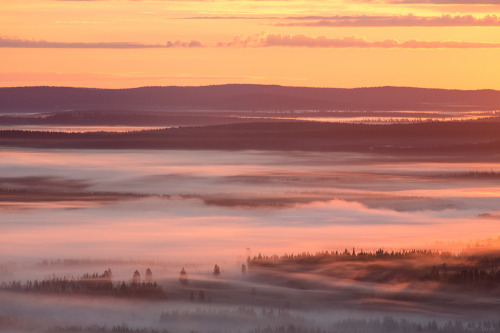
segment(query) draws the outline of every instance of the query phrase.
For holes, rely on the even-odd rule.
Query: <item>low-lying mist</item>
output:
[[[64,260],[44,261],[31,266],[7,266],[3,269],[22,270],[29,275],[29,269],[54,272],[41,279],[5,282],[0,285],[0,295],[4,301],[0,306],[0,329],[12,331],[75,331],[152,332],[156,331],[181,332],[337,332],[497,332],[500,327],[498,320],[500,273],[500,257],[498,251],[452,253],[423,250],[388,251],[381,249],[371,252],[347,248],[345,251],[275,255],[270,256],[260,254],[243,262],[240,267],[223,265],[191,264],[181,268],[180,262],[152,262],[107,260]],[[108,266],[113,266],[100,273],[84,274],[77,277],[63,273]]]
[[[419,163],[381,161],[369,155],[358,154],[276,153],[249,151],[234,152],[194,151],[141,151],[3,150],[0,168],[1,228],[0,259],[5,260],[23,259],[106,258],[181,260],[190,261],[234,260],[246,256],[248,251],[287,252],[328,250],[353,246],[370,250],[386,244],[395,249],[406,247],[461,250],[467,242],[499,235],[500,225],[496,217],[499,201],[497,186],[491,180],[500,166],[495,164]]]
[[[500,163],[411,162],[365,154],[239,151],[123,151],[3,149],[0,153],[0,331],[121,332],[402,332],[498,332],[498,257],[500,226],[498,175]],[[189,282],[185,284],[178,273],[184,268]],[[154,282],[145,280],[147,269],[152,270]],[[110,268],[112,280],[102,274]],[[140,273],[140,280],[134,282],[134,271]],[[220,268],[220,274],[214,274],[214,264]]]

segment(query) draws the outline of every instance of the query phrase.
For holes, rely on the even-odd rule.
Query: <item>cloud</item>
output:
[[[408,14],[410,15],[392,16],[341,16],[310,18],[314,21],[299,22],[281,23],[275,24],[278,26],[291,26],[314,27],[442,27],[465,26],[500,26],[500,18],[495,15],[488,15],[482,18],[477,18],[471,15],[455,16],[447,15],[443,15],[439,17],[421,17]],[[286,18],[289,19],[302,20],[308,17],[299,17],[297,18]]]
[[[164,44],[153,44],[133,42],[56,42],[41,40],[32,40],[13,38],[0,37],[0,47],[21,48],[75,48],[79,49],[88,48],[115,49],[135,49],[158,48],[179,48],[202,47],[204,46],[198,41],[193,40],[189,42],[173,41],[168,41]]]
[[[388,0],[390,1],[385,1],[387,2],[397,4],[449,4],[453,5],[462,4],[472,4],[476,5],[487,4],[493,4],[498,5],[500,4],[500,0]]]
[[[372,41],[352,36],[341,38],[328,38],[324,36],[314,37],[303,35],[291,35],[270,34],[266,35],[254,35],[244,38],[237,37],[231,42],[223,44],[219,42],[218,46],[223,47],[298,47],[321,48],[403,48],[407,49],[414,48],[418,49],[449,48],[500,48],[500,43],[473,42],[455,41],[430,41],[410,40],[401,42],[394,39],[388,39],[380,41]]]
[[[190,20],[250,20],[271,19],[281,19],[281,17],[271,16],[195,16],[191,17],[183,17],[179,19]]]
[[[85,21],[79,20],[65,21],[57,20],[56,23],[59,24],[108,24],[111,22],[107,21]],[[80,0],[83,1],[90,1],[88,0]],[[63,1],[68,1],[66,0],[65,0]]]
[[[349,16],[320,16],[316,15],[300,16],[287,16],[283,17],[269,16],[207,16],[185,17],[180,19],[191,20],[280,20],[293,21],[286,23],[276,23],[275,26],[291,26],[314,27],[418,27],[441,27],[464,26],[500,26],[500,17],[493,15],[489,15],[479,18],[469,15],[458,15],[454,16],[450,15],[434,16],[416,16],[412,14],[407,15],[391,16],[371,16],[367,15]]]
[[[351,0],[352,2],[371,3],[380,3],[403,4],[431,4],[444,5],[442,4],[449,5],[460,5],[464,4],[471,5],[500,5],[500,0]]]
[[[150,44],[131,42],[63,42],[37,41],[0,37],[0,47],[21,48],[67,48],[80,49],[84,48],[119,49],[173,48],[232,47],[248,48],[275,47],[297,47],[320,48],[389,48],[422,49],[448,48],[459,49],[486,48],[500,48],[500,43],[455,41],[426,41],[416,40],[400,41],[393,39],[387,39],[379,41],[373,41],[358,37],[352,36],[341,38],[330,38],[323,36],[313,37],[300,34],[296,35],[267,34],[256,34],[245,37],[235,37],[231,42],[221,42],[211,45],[207,45],[195,40],[188,42],[178,41],[168,41],[164,44]]]
[[[166,43],[166,47],[168,48],[181,47],[189,47],[187,48],[196,47],[203,47],[203,45],[201,42],[193,40],[189,42],[183,42],[176,40],[178,41],[169,41]]]
[[[479,5],[486,4],[491,4],[496,5],[500,4],[500,0],[351,0],[352,2],[375,3],[407,4],[448,4],[452,5],[471,4],[475,4]],[[159,2],[183,2],[181,1],[190,2],[213,2],[213,0],[153,0]],[[74,2],[94,2],[109,1],[107,0],[55,0],[53,1]],[[255,2],[280,1],[285,2],[292,2],[289,0],[252,0]],[[134,2],[142,2],[145,0],[128,0]],[[235,0],[230,0],[231,3]]]
[[[70,72],[66,73],[60,72],[0,72],[0,82],[10,82],[28,81],[34,83],[43,85],[52,82],[88,82],[89,80],[108,81],[137,81],[141,82],[145,80],[152,82],[158,82],[159,85],[166,81],[189,80],[207,80],[211,81],[220,80],[224,81],[231,80],[256,80],[260,77],[248,76],[217,76],[216,74],[210,75],[177,75],[151,74],[139,72],[112,73],[108,72]]]

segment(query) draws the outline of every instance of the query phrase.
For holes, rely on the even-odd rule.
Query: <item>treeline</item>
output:
[[[404,319],[395,319],[390,316],[386,316],[382,320],[378,319],[344,319],[332,324],[330,328],[326,329],[311,329],[306,327],[298,326],[292,324],[275,326],[268,326],[251,330],[247,333],[404,333],[420,333],[424,332],[443,333],[496,333],[500,332],[500,322],[482,321],[465,323],[459,320],[453,321],[448,321],[445,325],[440,325],[435,321],[425,322],[421,323]]]
[[[72,133],[4,130],[0,132],[0,146],[35,147],[44,148],[74,148],[159,149],[244,149],[273,150],[340,151],[420,154],[425,153],[454,154],[475,153],[484,157],[484,153],[491,151],[497,152],[500,147],[500,132],[496,123],[480,122],[430,122],[407,124],[395,124],[385,125],[306,122],[259,122],[193,127],[184,127],[123,133],[100,132]]]
[[[167,295],[162,286],[153,280],[153,272],[148,267],[143,280],[139,271],[135,271],[130,281],[114,282],[111,269],[106,270],[103,274],[94,273],[92,274],[85,274],[77,278],[64,276],[57,276],[54,274],[42,280],[28,280],[24,283],[19,280],[0,283],[0,290],[16,292],[44,293],[53,294],[80,294],[102,296],[132,297],[152,299],[166,299]],[[203,290],[195,290],[190,288],[189,300],[193,302],[212,302],[211,296],[205,294]],[[182,268],[179,275],[179,283],[181,287],[186,288],[190,283],[189,275],[186,270]],[[217,278],[221,275],[221,269],[219,265],[215,264],[213,270],[212,275]],[[243,263],[240,270],[243,275],[247,273],[247,266]],[[62,260],[51,261],[52,264],[64,264]],[[41,265],[48,265],[50,261],[43,261]]]
[[[29,324],[23,321],[7,316],[0,315],[0,329],[7,329],[14,332],[20,331],[21,332],[53,332],[64,333],[77,332],[100,333],[105,333],[109,332],[118,333],[169,333],[169,331],[165,329],[160,330],[149,328],[132,328],[125,324],[107,326],[92,325],[86,326],[70,324],[66,325],[55,325],[47,327],[40,327],[39,325]]]
[[[285,271],[303,271],[320,269],[322,275],[339,278],[353,278],[357,280],[385,283],[393,282],[432,281],[453,285],[467,285],[480,288],[491,288],[500,286],[500,253],[470,254],[453,255],[449,252],[426,250],[394,250],[388,251],[381,248],[375,251],[358,251],[354,248],[351,250],[318,252],[313,254],[306,252],[295,254],[273,255],[269,256],[260,254],[252,258],[248,257],[247,261],[250,268],[264,268],[269,267],[281,269]],[[348,271],[341,269],[336,270],[328,269],[332,265],[339,267],[349,267]],[[440,261],[442,264],[436,265],[436,261]]]
[[[0,115],[0,125],[51,125],[94,126],[112,126],[116,125],[129,126],[153,126],[157,127],[178,126],[194,126],[224,124],[247,122],[255,121],[255,119],[235,116],[237,113],[203,112],[190,111],[174,112],[130,111],[125,110],[113,111],[106,110],[100,111],[64,111],[46,114],[24,115]]]
[[[24,284],[20,281],[1,282],[0,289],[7,291],[40,293],[61,294],[77,294],[124,297],[132,297],[152,299],[166,299],[166,294],[161,286],[156,283],[152,278],[152,273],[150,269],[147,270],[145,279],[141,280],[139,271],[135,271],[133,276],[130,282],[114,283],[112,279],[112,273],[110,268],[102,274],[95,273],[91,274],[85,274],[77,278],[59,277],[54,275],[42,280],[27,280]]]
[[[449,269],[445,262],[441,267],[433,266],[428,274],[423,278],[426,280],[430,280],[454,284],[472,284],[478,286],[500,286],[500,269],[496,268],[492,268],[488,269],[475,267]]]
[[[0,115],[0,125],[13,126],[28,125],[48,126],[52,125],[95,126],[112,126],[116,125],[129,126],[152,126],[156,127],[179,126],[195,126],[240,123],[255,122],[260,121],[264,122],[289,120],[304,118],[325,117],[331,118],[336,117],[340,122],[344,118],[356,117],[364,123],[407,123],[427,121],[443,121],[462,118],[463,114],[451,112],[447,114],[424,112],[412,112],[412,113],[393,111],[336,111],[314,110],[291,110],[283,111],[277,110],[255,111],[195,111],[191,110],[173,111],[94,110],[79,110],[77,111],[63,111],[48,113],[24,114],[14,114]],[[491,117],[478,119],[477,121],[499,122],[500,118],[491,110],[480,115],[491,115]]]
[[[469,321],[455,320],[440,324],[433,320],[412,321],[404,318],[396,319],[391,316],[374,319],[364,319],[350,318],[333,321],[325,326],[317,323],[311,323],[298,316],[293,316],[284,311],[274,311],[270,308],[264,316],[259,314],[252,308],[244,308],[235,310],[206,310],[198,309],[194,311],[173,311],[161,314],[160,324],[168,327],[163,329],[145,328],[133,328],[124,323],[119,325],[107,326],[91,325],[87,326],[77,325],[55,325],[47,327],[42,327],[24,322],[11,317],[0,315],[0,329],[12,331],[34,331],[59,332],[120,333],[161,333],[176,332],[176,322],[183,322],[183,331],[188,332],[185,325],[186,321],[200,323],[206,326],[206,330],[191,330],[190,333],[217,332],[276,333],[408,333],[500,333],[500,321]],[[228,328],[218,330],[211,328],[211,324],[225,322]],[[252,326],[256,328],[248,328]]]
[[[444,251],[434,251],[426,249],[415,249],[405,250],[407,249],[393,250],[389,251],[382,248],[374,251],[365,251],[361,249],[357,251],[354,246],[351,250],[345,249],[341,251],[337,250],[333,251],[322,251],[314,253],[304,252],[295,254],[271,255],[263,255],[260,253],[252,258],[247,258],[249,265],[264,265],[268,263],[327,263],[332,261],[345,260],[349,260],[363,261],[373,259],[390,259],[405,258],[428,257],[435,257],[448,258],[453,256],[452,252]]]
[[[248,317],[255,319],[260,317],[265,318],[292,318],[288,311],[280,309],[276,311],[272,309],[262,309],[260,312],[251,307],[246,307],[240,306],[236,308],[197,308],[194,310],[177,310],[165,311],[160,314],[160,322],[165,322],[169,323],[175,321],[180,321],[187,320],[199,322],[206,321],[211,321],[238,322],[243,318],[248,319]]]

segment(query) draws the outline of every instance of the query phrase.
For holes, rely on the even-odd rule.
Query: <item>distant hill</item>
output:
[[[305,109],[328,110],[433,110],[454,111],[477,110],[500,110],[500,91],[492,90],[454,90],[396,87],[357,88],[352,89],[291,87],[264,85],[215,85],[196,87],[147,87],[127,89],[105,89],[58,87],[24,87],[0,88],[0,113],[19,112],[47,112],[67,110],[227,110],[298,110]]]

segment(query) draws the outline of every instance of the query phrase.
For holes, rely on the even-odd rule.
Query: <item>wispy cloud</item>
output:
[[[168,41],[164,44],[153,44],[130,42],[97,42],[93,43],[83,42],[62,42],[38,41],[9,38],[0,38],[0,47],[21,48],[65,48],[82,49],[86,48],[93,49],[136,49],[159,48],[194,48],[213,47],[226,48],[230,47],[245,48],[288,47],[327,48],[387,48],[422,49],[450,48],[457,49],[488,48],[500,48],[500,43],[456,41],[430,41],[414,40],[400,41],[393,39],[388,39],[377,41],[368,40],[364,38],[352,36],[341,38],[329,38],[324,36],[314,37],[304,35],[257,34],[244,37],[236,37],[231,41],[212,44],[204,44],[198,41],[194,40],[187,42],[177,40],[175,41]]]
[[[431,4],[444,5],[442,4],[449,5],[460,5],[464,4],[469,5],[500,5],[500,0],[351,0],[352,2],[373,3],[380,3],[403,4]]]
[[[41,40],[32,40],[0,37],[0,47],[23,48],[91,48],[114,49],[135,49],[158,48],[178,48],[203,47],[203,45],[198,41],[193,40],[189,42],[173,41],[168,41],[164,44],[153,44],[133,42],[57,42]]]
[[[201,42],[194,40],[193,40],[189,42],[183,42],[178,40],[176,41],[169,41],[166,43],[166,47],[168,48],[177,47],[189,47],[187,48],[196,47],[203,47],[203,45]]]
[[[392,16],[344,16],[322,17],[308,17],[286,18],[289,20],[299,20],[300,22],[277,23],[276,26],[291,26],[314,27],[442,27],[465,26],[500,26],[500,18],[495,15],[488,15],[482,18],[477,18],[471,15],[456,16],[446,15],[431,17],[422,17],[409,14],[410,15]]]
[[[154,75],[140,72],[138,73],[91,73],[87,72],[83,73],[73,72],[68,73],[54,72],[0,72],[0,82],[13,82],[25,80],[27,81],[41,83],[58,81],[61,82],[84,82],[89,80],[110,81],[140,81],[147,80],[153,82],[160,82],[182,80],[198,80],[200,79],[213,81],[236,80],[257,80],[261,77],[243,76],[219,76],[215,74],[211,75],[168,75],[160,74]]]
[[[217,15],[219,16],[200,16],[182,17],[178,19],[193,20],[263,20],[284,19],[292,19],[295,17],[291,17],[269,16],[223,16]]]
[[[486,4],[500,4],[500,0],[349,0],[353,2],[378,3],[407,4],[449,4],[453,5],[466,4],[479,4],[477,5]],[[215,0],[153,0],[156,2],[212,2]],[[110,1],[108,0],[54,0],[52,1],[71,2],[93,2]],[[293,3],[293,0],[251,0],[254,2],[273,2],[277,1],[284,2],[289,2]],[[143,0],[127,0],[133,2],[146,2]],[[238,2],[233,0],[229,0],[226,2]],[[122,0],[125,2],[126,0]]]
[[[385,2],[400,4],[450,4],[454,5],[459,4],[467,4],[471,5],[488,4],[493,4],[500,5],[500,0],[389,0]]]
[[[82,20],[65,21],[58,20],[54,23],[61,24],[108,24],[111,22],[107,21],[80,21]],[[90,0],[86,0],[84,1],[88,1]]]
[[[343,38],[328,38],[324,36],[316,37],[312,37],[304,35],[291,35],[270,34],[266,35],[255,35],[244,38],[237,37],[232,42],[226,43],[219,43],[218,46],[223,47],[298,47],[321,48],[403,48],[407,49],[416,48],[424,49],[439,48],[500,48],[500,43],[471,42],[457,41],[424,41],[416,40],[400,41],[393,39],[388,39],[380,41],[372,41],[362,38],[351,36]]]
[[[292,26],[315,27],[385,27],[414,27],[418,26],[425,27],[440,27],[463,26],[500,26],[500,18],[496,15],[487,15],[483,17],[476,17],[472,15],[455,15],[455,16],[444,14],[441,16],[416,16],[412,14],[407,15],[389,16],[372,16],[368,15],[346,16],[335,15],[333,16],[309,15],[305,16],[284,16],[280,17],[276,16],[197,16],[180,18],[187,20],[273,20],[282,22],[272,24],[276,26]]]

